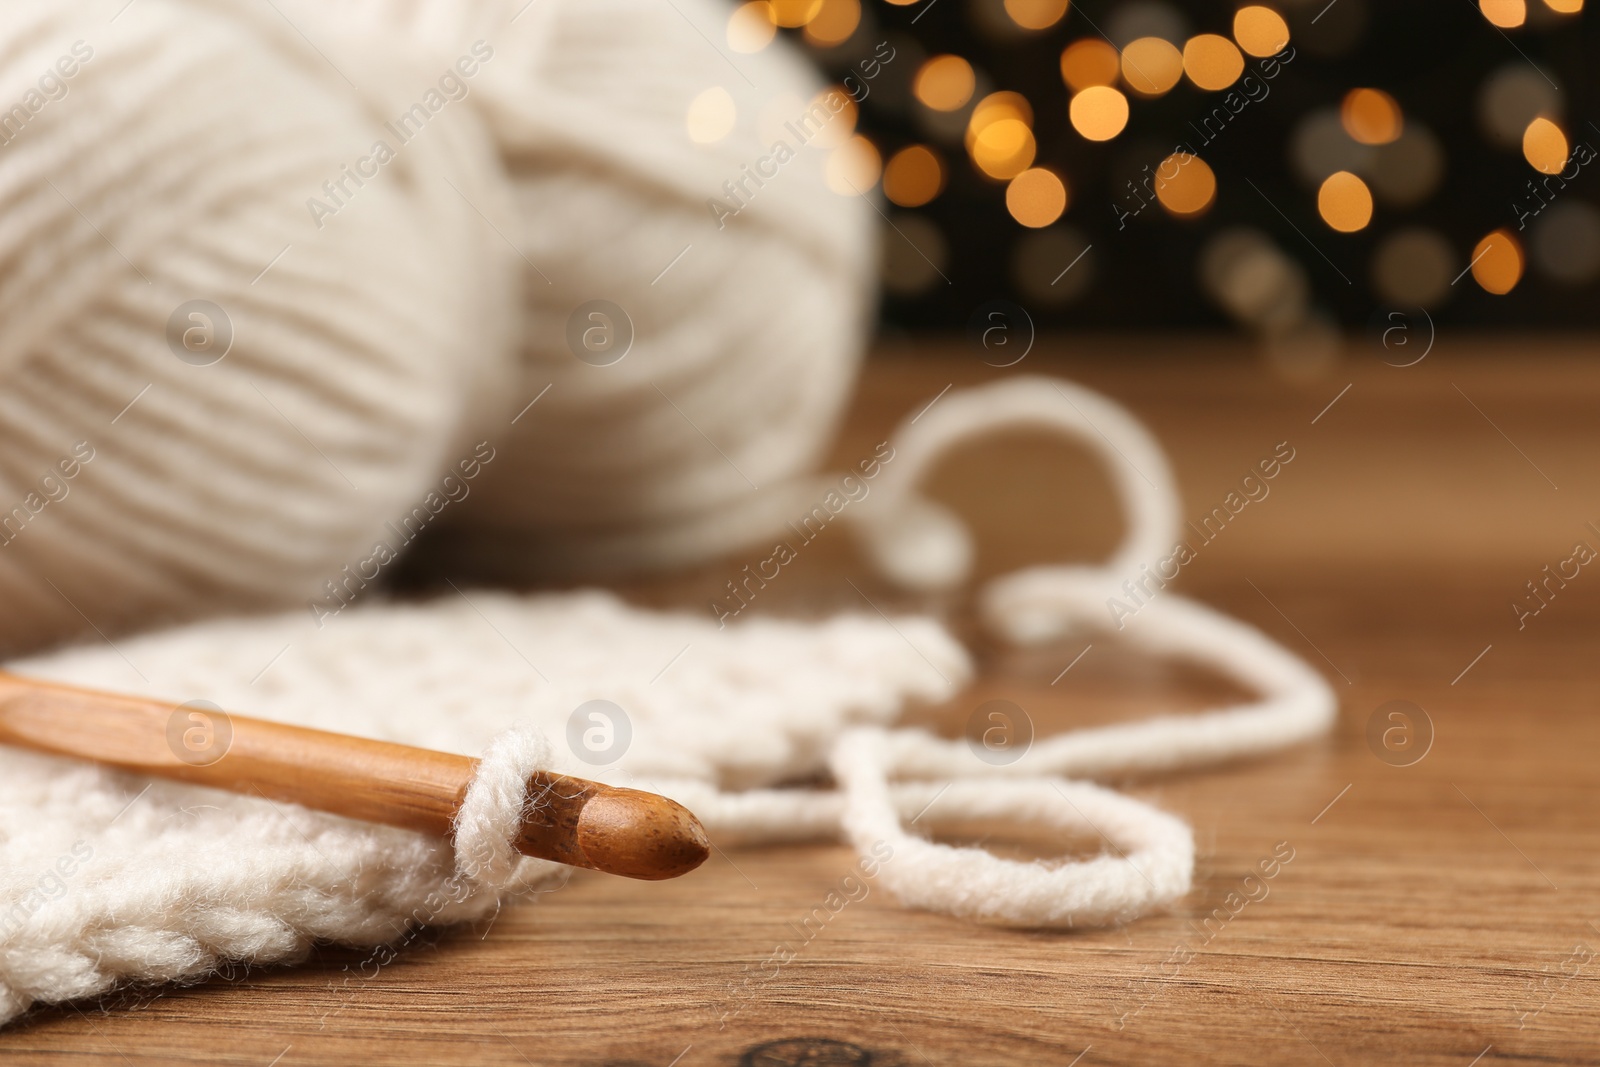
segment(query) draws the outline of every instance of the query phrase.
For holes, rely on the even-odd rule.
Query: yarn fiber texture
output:
[[[755,536],[751,486],[781,489],[816,462],[853,379],[874,277],[871,207],[825,188],[821,149],[807,148],[722,230],[704,203],[770,146],[758,131],[762,114],[801,108],[822,85],[783,42],[733,65],[712,46],[730,9],[725,0],[347,0],[251,4],[222,0],[143,0],[118,13],[86,0],[15,0],[0,7],[0,108],[13,104],[0,156],[0,593],[9,605],[0,645],[15,654],[68,638],[228,612],[303,605],[418,508],[480,440],[491,443],[497,459],[427,532],[435,556],[459,578],[662,567],[707,557]],[[568,343],[568,319],[595,299],[622,308],[632,345],[609,367],[583,362]],[[691,99],[720,83],[736,98],[738,122],[716,145],[692,144],[683,120]],[[184,305],[198,299],[222,309],[204,325],[231,341],[183,359]]]

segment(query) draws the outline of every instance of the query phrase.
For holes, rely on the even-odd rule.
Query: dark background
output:
[[[1050,29],[1004,35],[991,30],[1002,0],[936,0],[905,6],[862,0],[862,25],[853,38],[836,48],[809,50],[837,78],[886,38],[913,62],[889,64],[862,105],[859,128],[887,158],[910,143],[932,144],[947,161],[947,187],[931,204],[909,210],[883,205],[899,230],[923,246],[931,222],[939,238],[928,251],[949,281],[936,278],[913,292],[887,278],[883,321],[888,332],[965,328],[977,307],[998,296],[1021,304],[1041,329],[1215,328],[1241,325],[1203,285],[1201,265],[1209,241],[1237,226],[1254,228],[1300,266],[1315,316],[1328,327],[1364,328],[1395,304],[1373,280],[1373,260],[1384,239],[1407,227],[1423,226],[1447,240],[1458,271],[1467,267],[1475,244],[1494,228],[1517,230],[1519,201],[1530,202],[1527,183],[1539,176],[1516,148],[1494,143],[1480,118],[1480,99],[1490,78],[1509,67],[1536,68],[1561,90],[1560,122],[1571,144],[1600,145],[1590,64],[1599,47],[1593,11],[1556,16],[1539,0],[1528,0],[1528,22],[1505,32],[1485,20],[1475,0],[1275,0],[1271,3],[1289,22],[1295,57],[1272,83],[1269,97],[1246,107],[1214,143],[1204,147],[1188,124],[1217,107],[1223,94],[1199,91],[1185,79],[1158,100],[1131,95],[1128,128],[1108,143],[1089,143],[1071,128],[1058,57],[1076,39],[1105,36],[1137,4],[1107,0],[1074,0],[1065,17]],[[1016,278],[1016,256],[1030,232],[1006,211],[1004,183],[984,177],[969,161],[959,140],[940,142],[919,119],[909,88],[920,53],[963,55],[994,89],[1017,90],[1033,104],[1038,161],[1065,176],[1072,196],[1056,228],[1093,249],[1073,271],[1084,275],[1046,300]],[[1409,207],[1377,203],[1371,223],[1358,234],[1337,234],[1316,213],[1316,186],[1294,169],[1289,145],[1302,123],[1360,85],[1383,89],[1399,101],[1407,123],[1427,127],[1443,149],[1444,173],[1431,195]],[[1490,295],[1468,275],[1427,306],[1439,324],[1565,329],[1595,325],[1600,268],[1579,281],[1554,277],[1531,253],[1537,222],[1517,234],[1528,254],[1521,282],[1507,295]],[[1119,231],[1115,204],[1126,180],[1187,140],[1217,174],[1217,198],[1203,216],[1178,220],[1153,205]],[[1584,169],[1560,195],[1562,227],[1591,220],[1600,232],[1600,177]],[[1147,4],[1178,16],[1188,33],[1231,34],[1234,3]],[[886,246],[907,239],[886,226]],[[1246,55],[1247,74],[1260,62]]]

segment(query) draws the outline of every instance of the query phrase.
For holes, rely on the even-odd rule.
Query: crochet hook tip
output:
[[[528,780],[528,804],[516,846],[524,854],[635,879],[660,880],[678,877],[698,868],[709,857],[711,844],[702,825],[690,811],[674,801],[657,794],[538,771]]]

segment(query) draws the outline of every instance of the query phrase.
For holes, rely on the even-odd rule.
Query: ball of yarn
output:
[[[362,3],[353,0],[344,17],[405,26],[409,39],[438,48],[436,65],[477,34],[497,51],[478,76],[472,97],[500,146],[512,182],[516,214],[506,236],[521,254],[521,383],[492,439],[507,443],[432,547],[451,573],[488,577],[592,574],[687,564],[742,546],[776,528],[772,490],[811,468],[830,439],[854,379],[876,293],[876,216],[866,200],[826,182],[828,156],[853,130],[853,103],[834,113],[813,109],[828,87],[783,38],[750,55],[727,47],[730,0],[502,0]],[[690,108],[704,93],[731,125],[690,128]]]
[[[370,152],[397,98],[414,90],[415,75],[380,55],[334,64],[272,7],[210,0],[145,0],[112,18],[103,4],[21,0],[0,6],[0,204],[0,567],[0,645],[11,650],[231,608],[302,603],[371,543],[383,521],[412,506],[485,418],[509,368],[512,257],[474,207],[505,201],[500,161],[480,123],[465,114],[401,148],[364,187],[343,176]],[[309,210],[311,200],[340,205],[327,216]]]

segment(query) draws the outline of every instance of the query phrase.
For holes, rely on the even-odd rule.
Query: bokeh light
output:
[[[1019,27],[1029,30],[1042,30],[1054,25],[1065,15],[1068,7],[1068,0],[1004,0],[1004,7],[1008,15]]]
[[[737,119],[737,109],[731,94],[722,86],[714,86],[699,93],[691,102],[687,110],[686,121],[688,136],[696,144],[711,144],[722,140],[733,130]]]
[[[1398,139],[1375,149],[1367,178],[1378,199],[1390,205],[1408,208],[1427,199],[1438,187],[1444,173],[1444,152],[1436,136],[1419,122],[1411,121],[1406,123]]]
[[[1187,217],[1199,215],[1209,208],[1215,198],[1216,182],[1212,169],[1200,158],[1185,152],[1176,152],[1165,158],[1156,170],[1155,192],[1161,205],[1174,216]]]
[[[1268,7],[1257,5],[1242,6],[1235,14],[1233,28],[1234,39],[1243,51],[1255,57],[1265,57],[1279,54],[1289,43],[1290,35],[1288,24],[1278,12]]]
[[[943,189],[945,180],[945,167],[938,154],[926,145],[912,145],[895,153],[886,165],[883,177],[885,197],[900,207],[919,207],[935,199]]]
[[[1091,141],[1107,141],[1117,136],[1126,126],[1129,115],[1128,99],[1120,92],[1108,86],[1092,86],[1072,96],[1069,107],[1069,115],[1072,126],[1084,138]]]
[[[1500,68],[1483,83],[1478,102],[1479,118],[1491,140],[1496,144],[1507,149],[1517,148],[1529,123],[1539,116],[1559,118],[1563,112],[1561,93],[1544,73],[1527,63],[1515,62]]]
[[[745,54],[759,52],[770,44],[776,35],[777,29],[770,4],[765,0],[753,0],[736,8],[729,17],[726,32],[727,46],[735,52]]]
[[[1010,180],[1032,165],[1036,152],[1036,145],[1032,131],[1026,123],[1016,118],[1000,118],[985,125],[975,133],[970,151],[973,162],[985,175],[1000,180]]]
[[[1017,175],[1007,186],[1006,195],[1007,209],[1015,220],[1024,226],[1037,229],[1048,226],[1057,221],[1066,209],[1068,198],[1068,191],[1063,181],[1052,171],[1046,168],[1030,168]]]
[[[1328,175],[1341,170],[1364,172],[1369,168],[1376,154],[1374,147],[1361,144],[1350,137],[1338,112],[1329,107],[1307,114],[1297,123],[1290,137],[1290,159],[1299,177],[1310,186],[1319,186]]]
[[[1525,0],[1479,0],[1480,11],[1491,24],[1506,29],[1519,27],[1525,22],[1527,15]]]
[[[808,148],[828,149],[837,148],[845,144],[855,132],[858,116],[858,107],[843,86],[834,85],[815,95],[805,106],[803,114],[826,114],[832,110],[826,102],[835,93],[843,105],[805,142]],[[797,116],[789,115],[791,121]]]
[[[1136,94],[1148,97],[1158,97],[1171,90],[1183,74],[1184,62],[1183,54],[1170,42],[1160,37],[1142,37],[1131,42],[1122,50],[1121,59],[1122,76],[1128,87]]]
[[[1572,14],[1580,12],[1583,7],[1583,0],[1544,0],[1545,4],[1551,11],[1561,14]]]
[[[1061,54],[1060,67],[1063,80],[1070,90],[1077,92],[1093,86],[1110,86],[1116,84],[1120,71],[1120,58],[1115,48],[1105,41],[1097,38],[1086,38],[1069,45]]]
[[[1435,231],[1419,227],[1403,229],[1384,239],[1374,256],[1372,268],[1373,287],[1382,299],[1401,308],[1438,306],[1450,293],[1452,281],[1459,271],[1455,255],[1448,241]]]
[[[847,41],[856,31],[860,24],[861,12],[859,0],[822,0],[821,8],[805,26],[804,37],[812,45],[822,47],[834,47]]]
[[[1546,174],[1559,174],[1566,166],[1569,155],[1568,139],[1558,125],[1543,117],[1534,119],[1525,130],[1522,139],[1522,149],[1525,159],[1534,169]]]
[[[1531,259],[1542,271],[1561,283],[1574,286],[1587,284],[1600,275],[1600,212],[1592,204],[1569,198],[1552,205],[1541,213],[1534,224],[1531,240]]]
[[[877,183],[881,172],[881,157],[875,146],[864,136],[856,135],[829,153],[824,166],[824,179],[830,190],[840,195],[849,196],[864,194]]]
[[[1485,236],[1473,249],[1471,270],[1474,278],[1485,291],[1497,295],[1509,293],[1518,283],[1523,273],[1524,259],[1520,244],[1508,230],[1498,229]]]
[[[1232,85],[1243,72],[1244,60],[1238,48],[1228,38],[1214,34],[1200,34],[1186,41],[1182,54],[1183,70],[1197,87],[1205,90],[1220,91]]]
[[[1347,93],[1342,102],[1340,112],[1342,125],[1353,140],[1366,145],[1381,145],[1393,142],[1401,135],[1403,128],[1403,115],[1398,103],[1388,93],[1372,88],[1356,88]]]
[[[936,111],[956,111],[971,99],[975,86],[975,75],[969,62],[960,56],[945,54],[929,58],[916,73],[913,88],[914,94],[921,103]]]
[[[777,26],[785,28],[798,28],[808,25],[819,13],[823,7],[823,0],[767,0],[772,20]]]
[[[1339,171],[1325,179],[1318,191],[1317,209],[1326,224],[1336,231],[1347,233],[1357,232],[1367,226],[1372,217],[1373,201],[1370,190],[1361,178],[1347,171]]]

